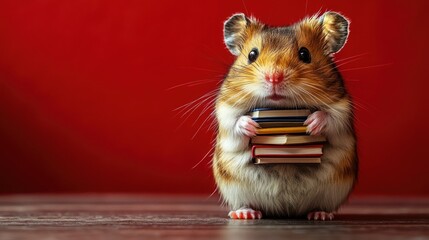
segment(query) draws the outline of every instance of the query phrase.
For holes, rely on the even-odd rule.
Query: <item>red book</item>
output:
[[[323,145],[293,145],[289,146],[269,145],[252,145],[252,157],[309,157],[318,157],[322,156],[323,152],[322,151]]]

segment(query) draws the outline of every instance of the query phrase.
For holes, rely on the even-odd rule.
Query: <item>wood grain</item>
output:
[[[226,217],[227,209],[220,207],[217,198],[207,198],[203,196],[174,196],[120,195],[12,195],[8,196],[0,196],[0,239],[152,239],[156,238],[171,239],[289,239],[346,239],[350,238],[381,239],[429,239],[429,198],[391,198],[387,197],[351,199],[349,203],[343,206],[334,221],[324,222],[317,222],[300,219],[231,220]]]

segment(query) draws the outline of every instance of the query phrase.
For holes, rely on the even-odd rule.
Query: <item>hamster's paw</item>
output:
[[[231,219],[250,219],[248,220],[255,219],[260,219],[262,218],[262,214],[261,211],[257,211],[250,208],[241,208],[239,209],[234,211],[230,211],[228,215]]]
[[[304,125],[307,125],[307,133],[311,134],[312,135],[320,135],[324,130],[326,126],[328,118],[328,114],[326,112],[322,111],[316,111],[308,116],[307,120],[304,123]]]
[[[311,212],[307,214],[307,219],[310,220],[323,220],[321,221],[329,220],[333,220],[334,218],[334,214],[330,212],[318,211],[314,211],[316,212]]]
[[[240,134],[250,137],[252,137],[256,136],[256,132],[258,127],[259,127],[258,123],[257,123],[253,120],[252,120],[250,116],[241,116],[236,123],[235,127],[235,131]]]

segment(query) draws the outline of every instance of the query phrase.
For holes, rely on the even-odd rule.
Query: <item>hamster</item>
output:
[[[229,217],[236,219],[258,219],[262,217],[306,217],[313,220],[333,220],[333,214],[346,199],[352,190],[357,179],[358,161],[356,150],[356,140],[353,122],[353,104],[333,59],[333,54],[339,51],[346,43],[349,32],[349,21],[343,16],[335,12],[326,13],[306,18],[292,25],[283,27],[271,27],[241,13],[231,16],[224,24],[224,41],[227,48],[236,58],[221,86],[215,104],[215,112],[218,128],[212,166],[217,188],[225,204],[230,207]],[[286,164],[256,165],[252,163],[252,157],[249,139],[255,135],[258,124],[247,115],[251,109],[266,108],[307,108],[313,110],[305,122],[309,134],[326,136],[327,141],[323,148],[323,156],[320,164]]]

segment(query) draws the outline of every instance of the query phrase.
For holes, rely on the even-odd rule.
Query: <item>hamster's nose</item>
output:
[[[265,76],[265,80],[270,83],[274,85],[277,84],[281,83],[283,81],[284,77],[283,73],[281,72],[273,72],[275,73],[267,74]]]

